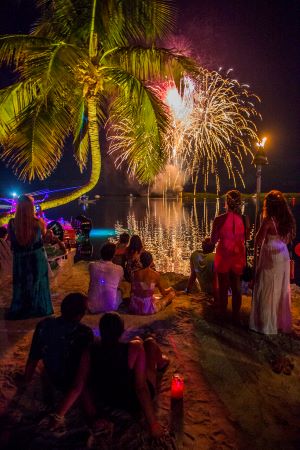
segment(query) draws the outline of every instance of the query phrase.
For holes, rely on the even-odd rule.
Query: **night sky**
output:
[[[225,69],[234,68],[234,77],[241,82],[250,84],[251,90],[260,96],[262,103],[259,108],[264,120],[259,124],[260,135],[268,135],[267,151],[269,156],[270,165],[264,169],[263,190],[277,188],[287,191],[300,191],[299,173],[300,169],[300,92],[299,88],[300,78],[299,45],[300,39],[300,2],[296,0],[243,0],[239,1],[233,0],[177,0],[178,16],[176,35],[189,41],[193,49],[194,54],[202,64],[210,69],[218,69],[221,65]],[[0,0],[0,34],[27,32],[35,17],[34,0]],[[51,187],[62,183],[62,175],[68,166],[70,175],[68,185],[82,184],[88,176],[86,172],[83,181],[68,149],[59,168],[45,184]],[[24,192],[42,185],[36,182],[29,188],[16,181],[11,170],[0,163],[0,191],[2,195],[7,195],[19,185]],[[107,179],[112,167],[108,162],[97,190],[101,193],[108,193]],[[249,164],[246,179],[248,191],[253,191],[255,183],[254,168]],[[117,193],[121,191],[120,175],[114,174],[114,188]],[[0,71],[0,82],[2,86],[8,81],[8,73],[4,70]]]

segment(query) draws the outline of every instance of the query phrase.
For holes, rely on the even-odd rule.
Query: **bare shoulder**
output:
[[[152,269],[151,270],[151,277],[152,277],[154,281],[158,281],[160,278],[160,273]]]

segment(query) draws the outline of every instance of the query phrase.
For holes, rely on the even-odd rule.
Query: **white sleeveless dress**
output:
[[[277,233],[276,235],[267,235],[266,239],[261,248],[257,269],[257,277],[255,283],[251,310],[249,327],[253,330],[265,334],[275,334],[279,331],[287,333],[291,332],[292,325],[291,314],[290,274],[290,258],[286,243],[285,244]]]

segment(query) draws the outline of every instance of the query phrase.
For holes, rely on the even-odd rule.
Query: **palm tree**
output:
[[[131,144],[123,154],[136,177],[142,182],[149,182],[161,168],[166,159],[161,144],[161,135],[168,123],[168,115],[163,103],[153,88],[153,81],[166,77],[179,78],[183,71],[197,71],[196,67],[191,60],[177,53],[157,46],[157,42],[171,30],[174,18],[170,0],[36,0],[42,14],[30,34],[4,36],[0,38],[0,62],[13,67],[16,75],[16,81],[0,91],[0,142],[2,146],[1,158],[14,169],[15,173],[23,180],[44,179],[50,175],[62,157],[66,137],[73,136],[74,154],[81,171],[85,168],[90,154],[92,168],[89,182],[63,197],[45,202],[43,208],[50,208],[64,204],[91,190],[98,182],[101,170],[101,158],[99,134],[100,127],[110,131],[113,140],[113,124],[132,124],[122,136],[124,148],[129,137]]]

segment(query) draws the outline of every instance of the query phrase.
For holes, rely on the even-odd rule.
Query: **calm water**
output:
[[[153,255],[157,269],[164,271],[173,271],[187,275],[189,271],[189,258],[192,251],[201,248],[201,240],[210,234],[213,220],[216,215],[225,211],[223,199],[217,200],[188,201],[139,198],[111,197],[103,197],[83,211],[82,205],[74,202],[59,208],[47,211],[47,218],[56,219],[62,216],[67,220],[82,213],[93,220],[93,229],[91,236],[94,249],[93,258],[99,258],[99,251],[103,242],[108,239],[115,239],[120,232],[126,231],[139,235],[147,248]],[[244,213],[248,214],[253,224],[254,221],[255,203],[253,199],[244,203]],[[295,216],[300,218],[300,205],[296,203],[293,209]],[[300,281],[299,264],[296,257],[297,280]]]

